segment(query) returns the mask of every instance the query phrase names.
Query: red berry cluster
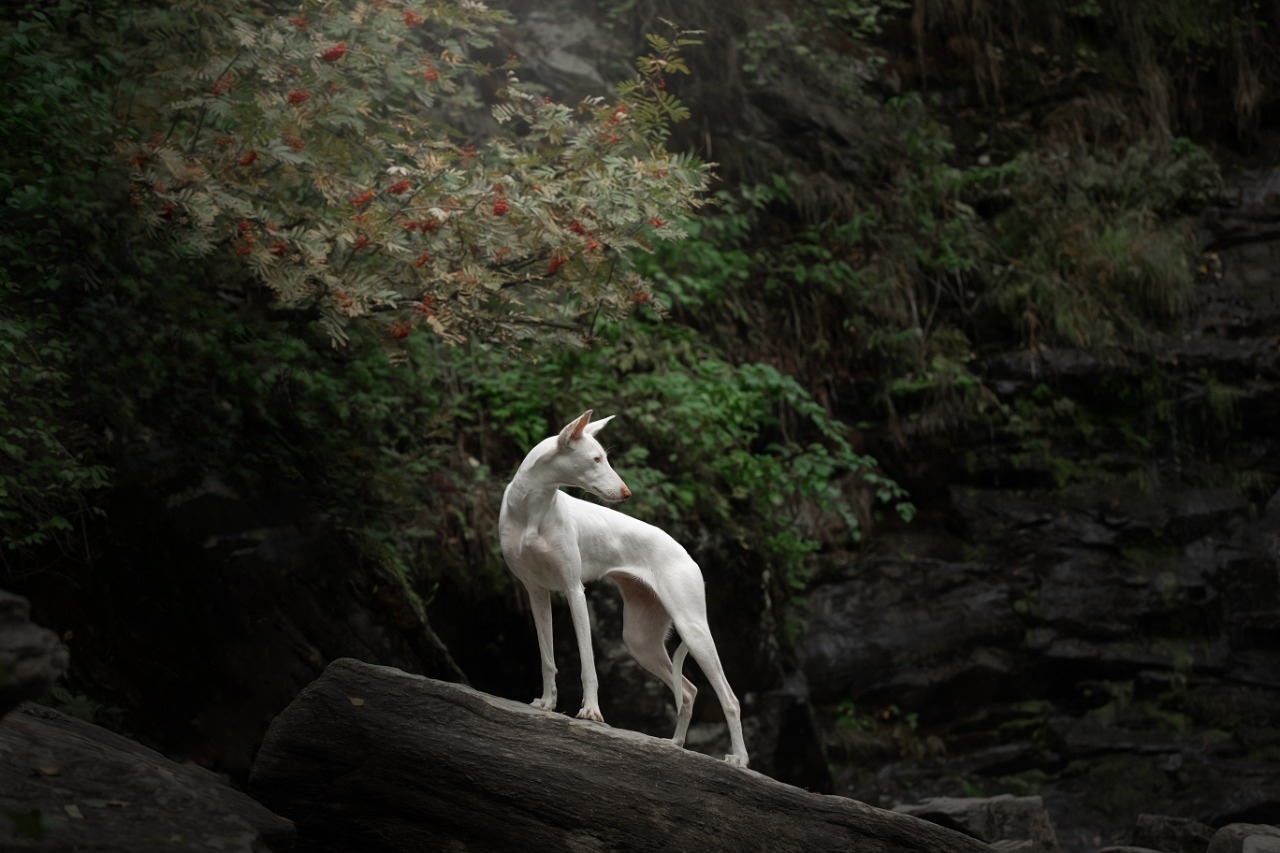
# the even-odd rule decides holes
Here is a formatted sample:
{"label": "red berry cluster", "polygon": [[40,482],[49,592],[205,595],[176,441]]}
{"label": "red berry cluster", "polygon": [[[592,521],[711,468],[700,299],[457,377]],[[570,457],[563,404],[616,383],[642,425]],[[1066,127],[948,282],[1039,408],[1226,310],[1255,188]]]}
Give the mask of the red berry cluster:
{"label": "red berry cluster", "polygon": [[232,246],[236,255],[243,256],[249,255],[252,251],[256,244],[252,224],[246,220],[240,220],[237,224],[237,235],[232,241]]}
{"label": "red berry cluster", "polygon": [[220,95],[229,91],[234,87],[235,79],[233,73],[227,72],[218,77],[213,83],[210,88],[211,93],[215,95]]}
{"label": "red berry cluster", "polygon": [[[584,238],[584,242],[585,248],[588,253],[593,253],[599,249],[601,244],[581,222],[575,219],[570,223],[569,228],[570,231]],[[554,272],[554,270],[549,271]]]}
{"label": "red berry cluster", "polygon": [[614,131],[628,116],[628,108],[624,105],[618,105],[614,110],[612,114],[604,123],[605,131],[601,133],[600,140],[610,146],[616,145],[621,139],[620,135]]}

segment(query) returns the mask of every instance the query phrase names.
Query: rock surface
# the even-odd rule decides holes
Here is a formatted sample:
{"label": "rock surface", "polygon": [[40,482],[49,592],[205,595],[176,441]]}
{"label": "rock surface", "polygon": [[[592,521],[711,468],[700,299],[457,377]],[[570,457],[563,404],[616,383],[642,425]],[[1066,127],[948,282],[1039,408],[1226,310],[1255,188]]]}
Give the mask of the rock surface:
{"label": "rock surface", "polygon": [[213,849],[229,853],[285,853],[294,849],[294,829],[290,822],[275,815],[244,794],[223,785],[212,773],[189,765],[180,765],[118,734],[28,702],[0,721],[0,849],[18,851],[98,851],[102,853],[145,853],[186,849]]}
{"label": "rock surface", "polygon": [[1204,853],[1215,834],[1213,828],[1194,820],[1161,815],[1143,814],[1138,816],[1130,840],[1133,845],[1150,848],[1171,853]]}
{"label": "rock surface", "polygon": [[1244,823],[1233,823],[1222,827],[1215,833],[1205,853],[1269,853],[1280,850],[1280,827],[1271,825]]}
{"label": "rock surface", "polygon": [[335,661],[273,722],[253,768],[249,790],[265,804],[297,821],[300,847],[308,851],[491,850],[561,850],[714,849],[794,851],[856,849],[864,853],[989,850],[988,845],[912,817],[883,811],[848,799],[812,794],[650,737],[577,720],[462,687],[348,659]]}

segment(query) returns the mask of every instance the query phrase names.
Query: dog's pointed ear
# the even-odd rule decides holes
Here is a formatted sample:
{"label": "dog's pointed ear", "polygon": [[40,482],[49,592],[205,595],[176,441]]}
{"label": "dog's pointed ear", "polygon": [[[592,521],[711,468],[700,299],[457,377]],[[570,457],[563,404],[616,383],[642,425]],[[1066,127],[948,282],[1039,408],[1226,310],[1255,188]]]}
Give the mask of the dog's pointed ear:
{"label": "dog's pointed ear", "polygon": [[586,426],[584,431],[587,436],[595,436],[615,415],[610,415],[592,422],[587,426]]}
{"label": "dog's pointed ear", "polygon": [[581,438],[585,429],[590,421],[592,410],[587,410],[579,417],[565,426],[558,436],[557,445],[560,449],[567,449],[571,442]]}

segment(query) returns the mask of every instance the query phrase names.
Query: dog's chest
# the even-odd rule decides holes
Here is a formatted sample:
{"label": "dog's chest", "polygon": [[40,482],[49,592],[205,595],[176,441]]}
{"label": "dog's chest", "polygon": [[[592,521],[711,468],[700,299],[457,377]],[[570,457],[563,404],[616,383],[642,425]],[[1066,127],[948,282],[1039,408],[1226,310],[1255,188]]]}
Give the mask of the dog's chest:
{"label": "dog's chest", "polygon": [[561,531],[532,528],[506,531],[502,538],[503,551],[510,569],[521,580],[547,589],[562,590],[564,586],[564,572],[566,560],[575,546]]}

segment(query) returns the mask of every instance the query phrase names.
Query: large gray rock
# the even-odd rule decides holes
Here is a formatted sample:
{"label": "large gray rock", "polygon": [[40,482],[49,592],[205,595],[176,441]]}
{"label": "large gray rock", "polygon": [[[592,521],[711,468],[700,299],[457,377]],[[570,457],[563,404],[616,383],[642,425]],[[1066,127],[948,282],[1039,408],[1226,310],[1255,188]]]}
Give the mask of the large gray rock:
{"label": "large gray rock", "polygon": [[222,784],[212,773],[191,765],[179,765],[129,739],[52,710],[28,702],[0,721],[0,849],[57,853],[64,851],[94,851],[98,853],[147,853],[185,849],[212,849],[230,853],[283,853],[295,849],[293,824],[269,812],[249,797]]}
{"label": "large gray rock", "polygon": [[897,806],[895,811],[916,816],[960,832],[1012,853],[1060,853],[1055,831],[1040,796],[1016,797],[1008,794],[987,798],[930,798],[918,803]]}
{"label": "large gray rock", "polygon": [[[1026,630],[1012,605],[1010,589],[1002,569],[983,564],[880,558],[856,563],[809,591],[798,615],[807,626],[796,652],[816,701],[835,701],[852,696],[858,703],[891,694],[902,707],[916,708],[953,700],[961,694],[973,702],[985,698],[1008,677],[1011,661],[1004,649],[1018,645]],[[966,691],[950,689],[963,682]]]}
{"label": "large gray rock", "polygon": [[1262,824],[1234,823],[1221,827],[1214,835],[1205,853],[1272,853],[1280,850],[1280,827]]}
{"label": "large gray rock", "polygon": [[645,735],[578,720],[458,686],[344,658],[331,664],[271,725],[250,777],[250,790],[266,805],[297,820],[300,846],[310,851],[502,850],[557,850],[718,849],[782,851],[857,850],[861,853],[970,852],[989,850],[988,845],[913,817],[880,810],[849,799],[813,794]]}
{"label": "large gray rock", "polygon": [[0,716],[6,714],[24,700],[34,699],[42,695],[67,668],[70,654],[53,632],[29,622],[30,606],[26,598],[0,590]]}

